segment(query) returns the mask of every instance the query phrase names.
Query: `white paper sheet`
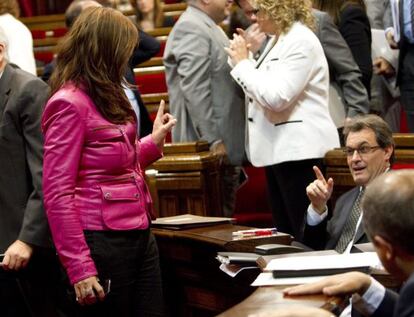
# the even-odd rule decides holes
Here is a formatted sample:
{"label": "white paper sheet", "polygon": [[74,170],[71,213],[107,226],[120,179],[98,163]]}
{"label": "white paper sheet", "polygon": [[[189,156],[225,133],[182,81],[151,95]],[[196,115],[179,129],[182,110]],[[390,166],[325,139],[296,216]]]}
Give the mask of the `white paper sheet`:
{"label": "white paper sheet", "polygon": [[305,284],[315,282],[320,280],[326,277],[327,276],[318,276],[294,278],[274,278],[272,273],[270,272],[263,272],[265,273],[261,273],[251,285],[252,286],[261,286],[284,285],[294,285]]}
{"label": "white paper sheet", "polygon": [[269,262],[264,271],[291,270],[301,270],[324,269],[339,269],[359,267],[373,267],[377,268],[381,266],[378,256],[375,252],[366,252],[362,253],[341,254],[333,255],[309,256],[288,257],[284,258],[274,259]]}

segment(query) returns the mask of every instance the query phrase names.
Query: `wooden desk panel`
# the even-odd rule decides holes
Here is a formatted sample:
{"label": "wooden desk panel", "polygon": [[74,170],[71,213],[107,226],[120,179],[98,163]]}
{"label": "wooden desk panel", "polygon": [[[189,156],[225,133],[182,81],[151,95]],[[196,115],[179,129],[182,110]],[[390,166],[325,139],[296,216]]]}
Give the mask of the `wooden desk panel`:
{"label": "wooden desk panel", "polygon": [[237,226],[230,224],[222,224],[213,226],[176,231],[156,228],[152,229],[158,243],[165,294],[168,310],[171,317],[180,317],[195,316],[199,317],[214,316],[239,303],[251,294],[255,289],[249,285],[259,273],[259,269],[243,272],[235,278],[231,278],[219,269],[220,264],[215,258],[218,251],[252,252],[256,245],[271,243],[291,244],[291,236],[286,234],[279,234],[268,237],[247,238],[239,240],[232,240],[232,231],[249,229],[249,227]]}
{"label": "wooden desk panel", "polygon": [[294,297],[284,297],[282,291],[284,287],[282,286],[270,286],[268,287],[260,287],[250,296],[244,301],[221,314],[217,317],[247,317],[254,313],[271,311],[275,309],[283,308],[295,305],[301,305],[322,308],[335,313],[342,311],[347,302],[344,299],[339,297],[331,297],[323,295],[318,295]]}

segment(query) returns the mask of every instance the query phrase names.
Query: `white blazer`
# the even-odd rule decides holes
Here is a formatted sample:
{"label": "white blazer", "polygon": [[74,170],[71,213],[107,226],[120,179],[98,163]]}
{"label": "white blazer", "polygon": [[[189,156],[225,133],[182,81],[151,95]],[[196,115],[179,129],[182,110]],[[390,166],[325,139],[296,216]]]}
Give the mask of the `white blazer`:
{"label": "white blazer", "polygon": [[246,95],[247,116],[246,151],[249,159],[254,166],[267,166],[289,161],[322,158],[328,150],[339,146],[339,139],[337,130],[329,114],[328,106],[329,78],[328,65],[321,44],[313,32],[301,23],[296,22],[287,33],[280,36],[278,40],[272,38],[258,61],[246,60],[239,62],[230,73],[244,90]]}

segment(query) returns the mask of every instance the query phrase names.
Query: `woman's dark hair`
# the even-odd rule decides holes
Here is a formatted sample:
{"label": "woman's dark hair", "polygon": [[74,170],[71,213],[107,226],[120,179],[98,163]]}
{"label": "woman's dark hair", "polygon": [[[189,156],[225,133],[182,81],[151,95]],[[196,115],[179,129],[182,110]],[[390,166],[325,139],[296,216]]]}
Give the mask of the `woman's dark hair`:
{"label": "woman's dark hair", "polygon": [[131,21],[121,13],[111,8],[96,7],[85,9],[78,17],[70,30],[58,46],[56,67],[49,82],[51,87],[51,94],[53,94],[65,84],[70,82],[86,91],[93,101],[102,115],[109,121],[115,123],[123,123],[134,120],[134,114],[123,88],[126,84],[124,76],[128,62],[137,43],[138,35],[137,29]]}
{"label": "woman's dark hair", "polygon": [[340,21],[340,14],[343,9],[347,6],[349,5],[353,5],[360,6],[365,12],[366,10],[366,6],[363,0],[313,0],[313,6],[317,9],[326,12],[331,16],[334,21],[335,24],[338,25]]}

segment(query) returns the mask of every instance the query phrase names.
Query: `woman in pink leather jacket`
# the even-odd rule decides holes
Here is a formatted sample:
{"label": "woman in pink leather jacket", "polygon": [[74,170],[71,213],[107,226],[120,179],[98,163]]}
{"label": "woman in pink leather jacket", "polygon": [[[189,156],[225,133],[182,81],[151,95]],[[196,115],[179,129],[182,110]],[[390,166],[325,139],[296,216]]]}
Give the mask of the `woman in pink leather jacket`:
{"label": "woman in pink leather jacket", "polygon": [[[109,8],[91,8],[82,13],[60,45],[56,68],[50,81],[52,95],[44,109],[42,124],[45,139],[43,184],[45,206],[54,242],[62,263],[75,290],[80,316],[163,316],[162,293],[158,253],[154,238],[150,231],[151,200],[144,178],[144,168],[161,157],[165,136],[177,122],[170,114],[164,114],[164,102],[162,101],[155,120],[152,134],[140,140],[136,137],[136,118],[123,89],[125,71],[129,57],[137,43],[137,31],[133,24],[121,13]],[[111,291],[106,295],[102,286],[111,280]]]}

